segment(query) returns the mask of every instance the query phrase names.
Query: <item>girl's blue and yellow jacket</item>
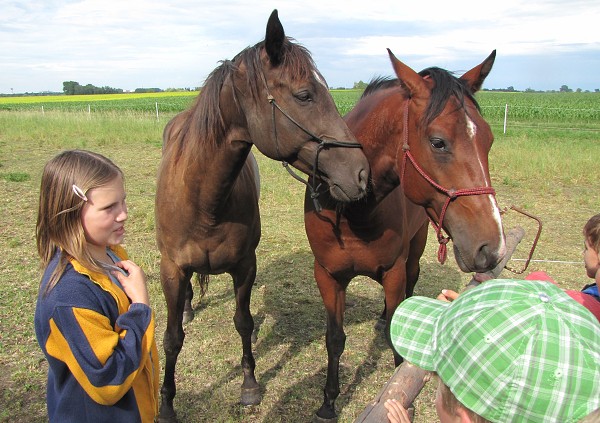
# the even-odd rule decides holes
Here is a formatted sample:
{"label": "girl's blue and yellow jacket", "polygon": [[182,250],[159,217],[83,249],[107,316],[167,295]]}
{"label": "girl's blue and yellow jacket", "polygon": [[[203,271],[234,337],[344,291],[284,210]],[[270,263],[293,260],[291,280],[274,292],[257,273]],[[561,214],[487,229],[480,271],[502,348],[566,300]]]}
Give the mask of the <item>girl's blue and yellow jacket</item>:
{"label": "girl's blue and yellow jacket", "polygon": [[[155,339],[155,320],[151,308],[143,304],[131,304],[124,291],[106,275],[88,270],[72,258],[63,275],[53,289],[46,293],[46,285],[59,259],[60,251],[55,256],[45,271],[40,288],[35,315],[35,327],[37,339],[49,363],[47,387],[47,408],[50,422],[153,422],[158,410],[158,357]],[[121,260],[127,258],[126,251],[114,246],[113,250]]]}

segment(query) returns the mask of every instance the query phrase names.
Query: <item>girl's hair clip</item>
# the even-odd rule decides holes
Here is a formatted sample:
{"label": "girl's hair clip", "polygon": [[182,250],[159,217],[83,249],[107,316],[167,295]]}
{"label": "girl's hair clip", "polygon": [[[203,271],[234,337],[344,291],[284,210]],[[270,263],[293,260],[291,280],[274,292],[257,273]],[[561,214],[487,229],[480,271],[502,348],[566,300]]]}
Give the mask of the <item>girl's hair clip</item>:
{"label": "girl's hair clip", "polygon": [[81,199],[86,202],[88,201],[88,199],[87,197],[81,188],[80,189],[77,185],[73,184],[72,187],[74,193]]}

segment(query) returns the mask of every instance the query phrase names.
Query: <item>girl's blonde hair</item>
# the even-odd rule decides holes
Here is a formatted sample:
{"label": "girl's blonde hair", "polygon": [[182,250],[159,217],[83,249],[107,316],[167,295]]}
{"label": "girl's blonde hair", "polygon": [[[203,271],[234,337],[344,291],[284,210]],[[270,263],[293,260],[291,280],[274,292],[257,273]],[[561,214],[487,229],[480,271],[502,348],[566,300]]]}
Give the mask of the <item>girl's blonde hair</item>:
{"label": "girl's blonde hair", "polygon": [[[94,271],[103,272],[102,267],[91,257],[85,237],[81,216],[81,212],[85,202],[85,194],[91,189],[104,186],[118,176],[124,177],[120,168],[107,158],[99,154],[84,150],[68,150],[57,155],[46,164],[43,171],[41,182],[38,215],[36,230],[37,247],[43,269],[47,266],[59,248],[61,252],[59,263],[52,274],[46,289],[46,294],[54,287],[64,272],[70,256],[87,268]],[[81,190],[79,196],[75,191],[74,185]]]}
{"label": "girl's blonde hair", "polygon": [[584,237],[588,241],[590,245],[596,252],[600,252],[600,214],[597,214],[589,219],[584,227],[583,232]]}

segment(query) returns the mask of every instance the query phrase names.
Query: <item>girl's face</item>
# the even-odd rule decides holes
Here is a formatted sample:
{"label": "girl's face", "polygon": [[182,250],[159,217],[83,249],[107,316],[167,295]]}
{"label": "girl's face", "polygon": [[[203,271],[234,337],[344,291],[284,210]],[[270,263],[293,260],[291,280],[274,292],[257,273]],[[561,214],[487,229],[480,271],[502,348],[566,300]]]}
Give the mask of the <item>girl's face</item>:
{"label": "girl's face", "polygon": [[92,256],[98,260],[106,261],[106,247],[110,245],[116,245],[122,242],[125,234],[124,223],[127,218],[127,208],[125,200],[126,195],[124,188],[122,176],[118,176],[105,185],[95,188],[89,190],[86,194],[88,201],[84,204],[81,215],[82,222],[86,239],[89,245]]}
{"label": "girl's face", "polygon": [[440,423],[448,423],[459,422],[461,421],[459,417],[456,413],[452,413],[445,408],[443,402],[443,396],[441,388],[440,389],[441,379],[438,382],[438,388],[436,394],[435,404]]}
{"label": "girl's face", "polygon": [[586,238],[585,243],[585,248],[583,253],[585,266],[588,277],[595,279],[597,275],[600,276],[600,253],[594,250],[594,249]]}

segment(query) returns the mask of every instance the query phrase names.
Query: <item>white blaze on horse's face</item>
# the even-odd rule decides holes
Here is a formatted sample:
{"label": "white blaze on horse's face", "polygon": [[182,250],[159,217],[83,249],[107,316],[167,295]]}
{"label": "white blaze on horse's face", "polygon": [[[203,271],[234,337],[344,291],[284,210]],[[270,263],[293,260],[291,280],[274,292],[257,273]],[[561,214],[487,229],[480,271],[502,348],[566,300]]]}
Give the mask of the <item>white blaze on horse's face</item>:
{"label": "white blaze on horse's face", "polygon": [[[500,211],[495,198],[493,195],[487,195],[486,197],[488,198],[491,204],[493,218],[497,226],[498,234],[502,234],[503,229]],[[502,235],[501,240],[498,246],[498,253],[500,256],[504,256],[506,252],[506,246],[505,239]]]}
{"label": "white blaze on horse's face", "polygon": [[467,132],[468,136],[472,139],[474,139],[476,134],[477,129],[475,124],[471,118],[467,115],[466,114],[467,128]]}
{"label": "white blaze on horse's face", "polygon": [[315,70],[313,70],[313,74],[315,78],[320,84],[326,88],[328,88],[326,83],[322,76]]}
{"label": "white blaze on horse's face", "polygon": [[[498,229],[499,233],[502,233],[502,223],[500,211],[495,198],[494,195],[486,195],[490,202],[491,209],[491,213],[496,224]],[[477,132],[477,127],[474,121],[470,118],[468,114],[465,113],[467,130],[467,134],[472,141],[474,140]],[[506,249],[504,237],[502,241],[499,246],[500,253],[503,255]],[[485,173],[485,168],[483,164],[480,159],[478,159],[479,165],[482,173]]]}

